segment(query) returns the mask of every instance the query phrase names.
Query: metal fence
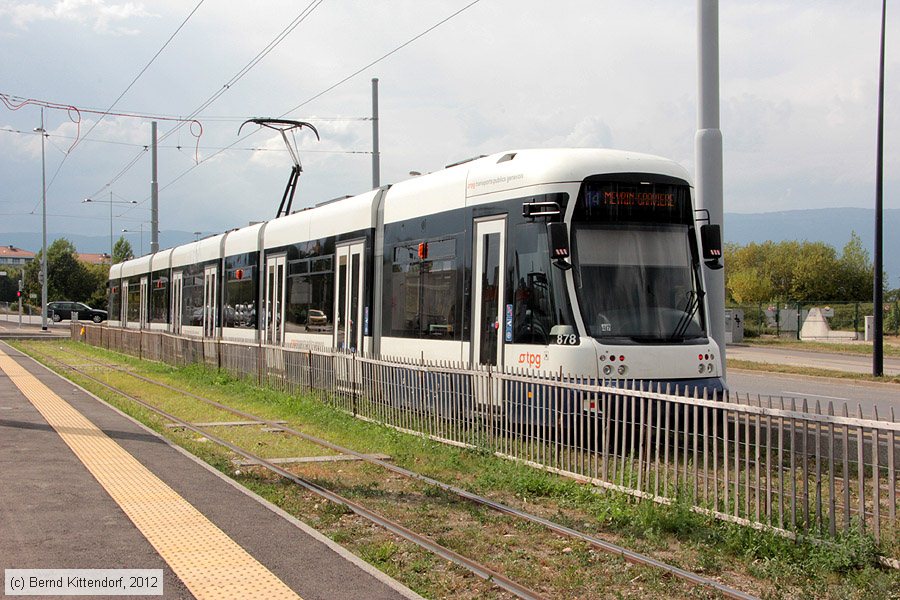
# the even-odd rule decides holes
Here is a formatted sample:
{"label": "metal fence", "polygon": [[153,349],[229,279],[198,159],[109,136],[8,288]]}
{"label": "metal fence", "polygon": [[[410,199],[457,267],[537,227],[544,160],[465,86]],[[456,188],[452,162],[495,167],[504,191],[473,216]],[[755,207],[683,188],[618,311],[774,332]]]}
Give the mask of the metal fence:
{"label": "metal fence", "polygon": [[315,348],[283,348],[224,341],[206,341],[154,332],[127,331],[87,325],[83,336],[73,327],[73,336],[91,344],[177,365],[201,362],[292,394],[309,393],[355,416],[452,444],[482,449],[547,470],[658,502],[686,499],[698,510],[730,521],[797,534],[830,535],[860,529],[897,548],[897,490],[900,428],[893,414],[864,418],[858,405],[853,411],[842,405],[740,398],[707,398],[661,387],[629,389],[623,381],[610,385],[554,374],[427,361],[367,357]]}

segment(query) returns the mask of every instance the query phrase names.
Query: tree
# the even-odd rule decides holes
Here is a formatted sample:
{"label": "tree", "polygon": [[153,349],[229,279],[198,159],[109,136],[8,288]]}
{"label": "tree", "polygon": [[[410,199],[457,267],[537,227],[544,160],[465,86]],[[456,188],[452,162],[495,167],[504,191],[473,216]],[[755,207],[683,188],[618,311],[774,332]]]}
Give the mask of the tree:
{"label": "tree", "polygon": [[798,252],[793,258],[792,264],[791,283],[788,297],[795,301],[806,302],[843,300],[838,295],[838,285],[839,271],[837,255],[834,248],[822,242],[805,242],[799,245]]}
{"label": "tree", "polygon": [[822,242],[794,241],[751,243],[744,246],[728,243],[725,248],[726,288],[730,300],[739,303],[769,302],[774,300],[807,302],[824,301],[834,302],[867,300],[872,294],[872,266],[859,238],[854,232],[839,258],[834,248]]}
{"label": "tree", "polygon": [[767,278],[761,275],[757,268],[747,267],[740,271],[731,274],[728,279],[727,289],[730,296],[736,303],[745,304],[763,302],[767,302],[773,298],[773,287],[771,281]]}
{"label": "tree", "polygon": [[[843,300],[859,300],[868,299],[873,296],[873,279],[874,267],[869,258],[868,251],[863,247],[861,239],[855,232],[851,232],[851,238],[844,247],[839,262],[839,294]],[[885,276],[884,281],[888,281]]]}
{"label": "tree", "polygon": [[111,258],[113,264],[119,263],[134,258],[134,254],[130,242],[121,236],[115,244],[113,248],[113,255]]}
{"label": "tree", "polygon": [[[93,269],[79,260],[74,245],[65,238],[58,238],[47,248],[48,301],[65,300],[84,302],[98,301],[98,290],[104,289],[108,271],[101,277],[99,270]],[[25,282],[27,291],[40,295],[41,287],[38,275],[41,269],[42,252],[39,252],[35,259],[25,267]],[[103,304],[104,291],[97,304]]]}
{"label": "tree", "polygon": [[21,276],[21,271],[15,267],[7,266],[0,266],[0,271],[6,272],[6,276],[0,276],[0,302],[15,302],[17,299],[18,281]]}

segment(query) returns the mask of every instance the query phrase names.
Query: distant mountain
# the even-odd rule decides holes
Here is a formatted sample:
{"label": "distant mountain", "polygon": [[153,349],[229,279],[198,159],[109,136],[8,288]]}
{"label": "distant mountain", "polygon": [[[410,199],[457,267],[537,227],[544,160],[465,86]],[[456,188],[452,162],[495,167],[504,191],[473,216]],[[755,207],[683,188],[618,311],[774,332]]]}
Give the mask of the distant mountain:
{"label": "distant mountain", "polygon": [[[851,208],[825,208],[749,214],[725,213],[725,241],[743,245],[751,242],[796,240],[821,241],[833,246],[840,253],[854,231],[861,239],[871,258],[873,258],[875,209]],[[900,237],[900,209],[888,209],[883,212],[883,256],[885,270],[888,274],[888,288],[900,288]]]}
{"label": "distant mountain", "polygon": [[[48,233],[48,246],[54,239],[65,238],[72,242],[78,251],[84,253],[101,253],[110,251],[110,239],[108,235],[99,235],[95,236],[69,233]],[[20,248],[34,252],[40,251],[42,244],[42,234],[38,233],[0,233],[0,246],[13,245]],[[195,240],[196,236],[192,232],[172,231],[159,231],[160,248],[169,248]],[[136,255],[149,252],[150,242],[150,231],[144,231],[142,236],[139,232],[126,234],[116,233],[114,238],[115,242],[124,234],[129,241]],[[143,242],[143,251],[140,250]]]}
{"label": "distant mountain", "polygon": [[[746,244],[752,242],[795,240],[822,241],[832,245],[840,252],[854,231],[859,235],[872,258],[874,242],[874,210],[859,208],[825,208],[749,214],[725,213],[725,241]],[[900,288],[900,235],[900,209],[884,210],[884,257],[885,269],[889,275],[888,288]],[[109,252],[109,236],[90,236],[75,234],[55,233],[48,235],[48,242],[61,237],[66,237],[82,252]],[[12,245],[36,252],[41,248],[41,233],[0,233],[0,245]],[[160,231],[160,247],[167,248],[192,241],[197,238],[194,233],[181,231]],[[141,237],[137,234],[128,235],[136,254],[140,254]],[[143,252],[149,251],[149,231],[143,234]]]}

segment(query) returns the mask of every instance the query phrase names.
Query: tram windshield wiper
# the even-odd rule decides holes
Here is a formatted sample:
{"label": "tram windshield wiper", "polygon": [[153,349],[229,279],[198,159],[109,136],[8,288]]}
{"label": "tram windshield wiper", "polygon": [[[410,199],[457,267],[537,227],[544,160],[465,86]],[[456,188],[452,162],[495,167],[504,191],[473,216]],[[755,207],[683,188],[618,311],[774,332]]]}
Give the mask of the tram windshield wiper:
{"label": "tram windshield wiper", "polygon": [[688,299],[687,304],[684,309],[684,313],[676,325],[669,339],[674,340],[683,337],[697,312],[700,306],[700,297],[694,290],[688,291]]}

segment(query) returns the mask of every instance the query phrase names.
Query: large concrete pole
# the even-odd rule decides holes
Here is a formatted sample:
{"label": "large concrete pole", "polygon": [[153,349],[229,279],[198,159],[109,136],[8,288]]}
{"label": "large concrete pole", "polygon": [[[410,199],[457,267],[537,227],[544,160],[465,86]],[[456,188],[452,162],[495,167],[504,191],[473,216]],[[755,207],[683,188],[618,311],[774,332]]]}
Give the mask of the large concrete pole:
{"label": "large concrete pole", "polygon": [[158,210],[158,168],[157,151],[158,147],[157,134],[157,121],[151,121],[151,155],[152,159],[151,170],[151,231],[150,252],[155,253],[159,251]]}
{"label": "large concrete pole", "polygon": [[373,146],[372,155],[372,186],[374,190],[380,187],[380,160],[379,137],[379,122],[378,99],[378,79],[374,77],[371,81],[372,85],[372,142]]}
{"label": "large concrete pole", "polygon": [[[695,140],[697,208],[708,210],[711,224],[720,224],[724,241],[725,237],[723,218],[723,148],[719,114],[719,63],[718,40],[718,0],[698,0],[698,72],[699,78],[698,127]],[[707,288],[706,298],[709,311],[709,328],[711,336],[719,346],[723,379],[725,379],[725,302],[724,269],[713,270],[703,266]]]}

